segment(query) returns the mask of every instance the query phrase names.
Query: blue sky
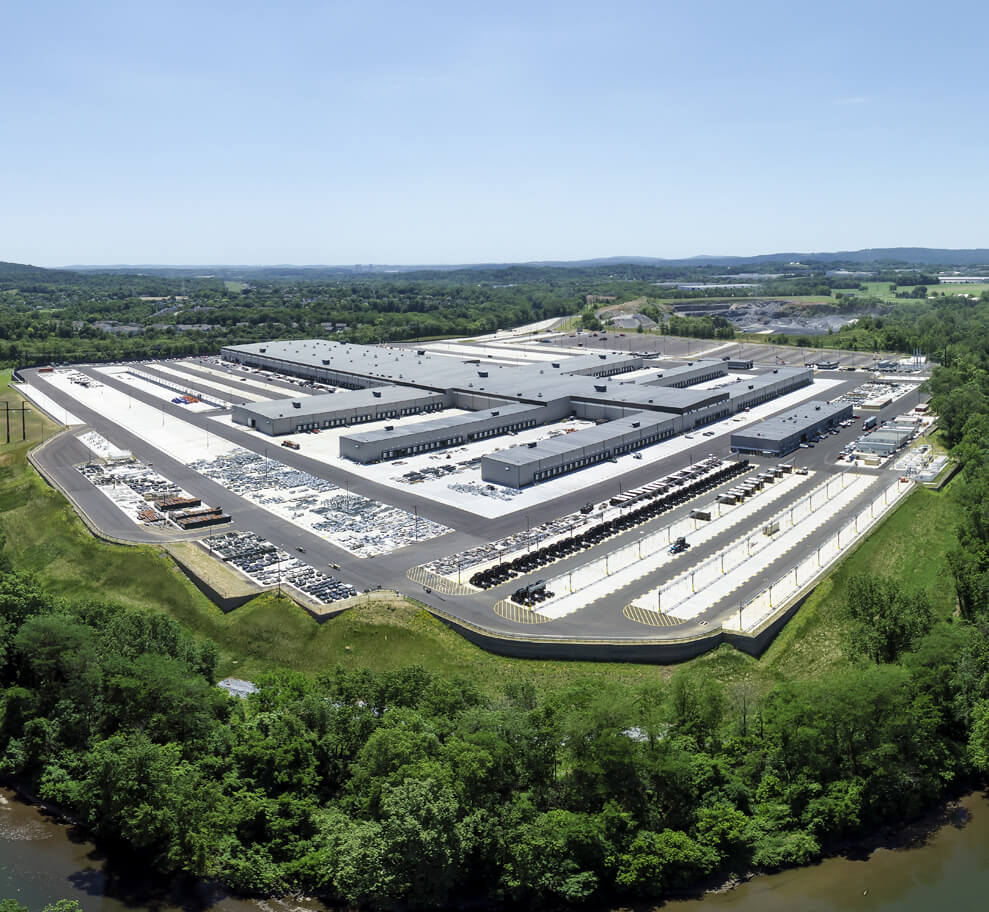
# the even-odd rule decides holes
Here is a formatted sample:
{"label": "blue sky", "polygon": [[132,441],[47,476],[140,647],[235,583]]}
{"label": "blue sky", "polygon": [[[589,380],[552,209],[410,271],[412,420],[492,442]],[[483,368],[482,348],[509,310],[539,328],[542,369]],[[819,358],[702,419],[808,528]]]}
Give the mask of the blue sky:
{"label": "blue sky", "polygon": [[985,74],[986,6],[977,3],[849,2],[570,2],[235,2],[34,2],[4,3],[0,73],[0,260],[52,265],[76,263],[442,263],[828,250],[897,245],[989,247],[985,213],[989,207],[989,81]]}

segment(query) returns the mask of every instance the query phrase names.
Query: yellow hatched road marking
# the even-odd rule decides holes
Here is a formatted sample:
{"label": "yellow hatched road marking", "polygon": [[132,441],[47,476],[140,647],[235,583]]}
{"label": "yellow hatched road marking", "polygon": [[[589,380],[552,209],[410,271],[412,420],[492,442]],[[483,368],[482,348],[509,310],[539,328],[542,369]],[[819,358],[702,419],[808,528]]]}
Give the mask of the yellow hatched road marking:
{"label": "yellow hatched road marking", "polygon": [[509,599],[504,599],[494,604],[493,608],[496,614],[508,620],[522,624],[540,624],[550,620],[526,607],[517,604]]}
{"label": "yellow hatched road marking", "polygon": [[658,612],[642,608],[633,604],[629,604],[622,610],[625,617],[633,621],[650,626],[659,627],[669,627],[678,625],[685,622],[681,619],[673,617],[662,612]]}

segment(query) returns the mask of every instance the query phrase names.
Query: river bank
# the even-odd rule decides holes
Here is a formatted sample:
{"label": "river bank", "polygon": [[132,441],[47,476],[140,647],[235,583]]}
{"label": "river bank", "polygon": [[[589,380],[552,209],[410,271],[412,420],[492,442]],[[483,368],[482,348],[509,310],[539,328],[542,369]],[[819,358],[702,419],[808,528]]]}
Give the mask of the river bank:
{"label": "river bank", "polygon": [[[927,912],[935,902],[950,904],[955,912],[983,907],[979,897],[989,894],[989,800],[984,792],[975,792],[945,803],[907,827],[850,843],[844,852],[811,866],[755,877],[722,890],[695,897],[667,901],[662,907],[680,912],[872,912]],[[87,912],[327,912],[320,904],[286,899],[251,900],[235,898],[212,886],[181,879],[160,882],[111,859],[79,835],[78,830],[36,806],[23,802],[10,790],[0,789],[0,899],[11,898],[35,910],[60,898],[76,899]],[[636,904],[638,912],[656,908],[655,904]]]}
{"label": "river bank", "polygon": [[979,790],[942,803],[925,816],[899,830],[888,829],[867,838],[851,841],[840,852],[809,866],[754,877],[700,897],[674,900],[663,906],[681,912],[803,912],[927,912],[937,904],[949,904],[955,912],[981,909],[989,887],[989,795]]}

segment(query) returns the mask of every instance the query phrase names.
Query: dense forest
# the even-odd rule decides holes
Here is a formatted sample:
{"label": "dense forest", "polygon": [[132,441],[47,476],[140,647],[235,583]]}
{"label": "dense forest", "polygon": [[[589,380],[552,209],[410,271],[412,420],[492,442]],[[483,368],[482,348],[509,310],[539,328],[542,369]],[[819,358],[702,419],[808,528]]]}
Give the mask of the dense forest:
{"label": "dense forest", "polygon": [[907,819],[951,788],[989,769],[989,649],[983,605],[971,606],[959,620],[934,622],[924,593],[905,592],[895,580],[861,578],[849,590],[849,665],[815,679],[779,683],[765,694],[721,684],[686,667],[668,681],[632,689],[578,684],[546,697],[522,682],[486,698],[467,680],[431,674],[416,666],[385,674],[336,670],[315,678],[287,672],[261,677],[257,694],[238,701],[213,685],[216,649],[161,615],[104,604],[72,604],[52,599],[22,576],[7,572],[0,584],[0,777],[26,786],[79,821],[106,845],[162,872],[184,871],[251,893],[301,890],[382,910],[406,903],[421,909],[479,897],[532,908],[664,896],[713,876],[810,862],[848,837]]}

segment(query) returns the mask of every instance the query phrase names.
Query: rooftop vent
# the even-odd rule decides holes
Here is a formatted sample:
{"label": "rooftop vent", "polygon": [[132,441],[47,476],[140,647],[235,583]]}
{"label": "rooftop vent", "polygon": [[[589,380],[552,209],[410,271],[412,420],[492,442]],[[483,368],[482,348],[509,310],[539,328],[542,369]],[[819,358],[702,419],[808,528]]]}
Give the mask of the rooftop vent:
{"label": "rooftop vent", "polygon": [[372,396],[376,398],[381,398],[381,392],[377,390],[372,390]]}
{"label": "rooftop vent", "polygon": [[325,365],[329,365],[330,361],[329,359],[322,359],[322,364]]}

